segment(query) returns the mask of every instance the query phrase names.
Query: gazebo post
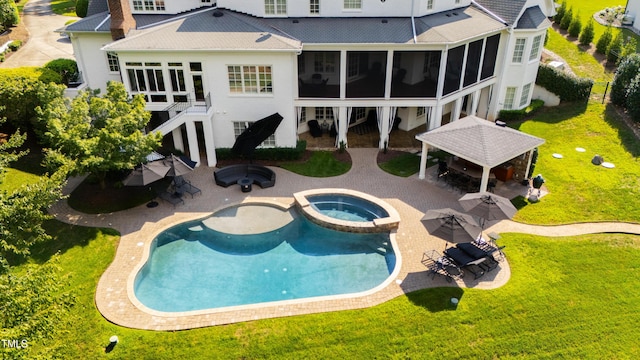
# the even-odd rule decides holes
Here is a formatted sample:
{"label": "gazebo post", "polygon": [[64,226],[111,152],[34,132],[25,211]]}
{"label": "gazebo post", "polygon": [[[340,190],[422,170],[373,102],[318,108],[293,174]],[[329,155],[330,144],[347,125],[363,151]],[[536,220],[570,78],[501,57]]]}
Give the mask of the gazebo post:
{"label": "gazebo post", "polygon": [[422,142],[422,147],[420,164],[419,175],[419,179],[423,179],[425,178],[426,170],[427,158],[428,150],[428,146],[426,142]]}
{"label": "gazebo post", "polygon": [[483,170],[482,175],[480,187],[480,192],[486,192],[488,187],[488,181],[490,173],[491,168],[487,166],[483,166]]}

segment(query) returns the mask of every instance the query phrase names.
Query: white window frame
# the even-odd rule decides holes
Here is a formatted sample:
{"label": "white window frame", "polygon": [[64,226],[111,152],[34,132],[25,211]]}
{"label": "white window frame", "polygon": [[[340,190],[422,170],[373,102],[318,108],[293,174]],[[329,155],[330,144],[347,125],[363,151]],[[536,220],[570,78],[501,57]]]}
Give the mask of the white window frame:
{"label": "white window frame", "polygon": [[307,120],[307,114],[306,107],[301,107],[299,123],[305,123]]}
{"label": "white window frame", "polygon": [[143,0],[133,0],[133,10],[136,11],[144,11],[144,9]]}
{"label": "white window frame", "polygon": [[322,120],[330,120],[332,121],[334,119],[333,108],[331,107],[315,107],[315,119],[319,121]]}
{"label": "white window frame", "polygon": [[427,0],[427,10],[433,10],[434,6],[434,0]]}
{"label": "white window frame", "polygon": [[[242,121],[234,121],[233,124],[234,134],[234,138],[237,139],[240,134],[250,126],[254,122]],[[264,148],[275,147],[276,145],[275,132],[262,142],[257,148]]]}
{"label": "white window frame", "polygon": [[265,0],[264,2],[265,10],[265,14],[268,15],[286,15],[287,13],[287,4],[286,0]]}
{"label": "white window frame", "polygon": [[529,58],[530,61],[537,60],[539,57],[539,53],[542,41],[542,36],[544,35],[539,35],[535,37],[534,38],[532,44],[531,52]]}
{"label": "white window frame", "polygon": [[315,15],[319,15],[320,13],[320,0],[310,0],[309,3],[309,8],[310,14]]}
{"label": "white window frame", "polygon": [[343,9],[352,11],[355,10],[361,10],[362,8],[362,0],[344,0],[343,3]]}
{"label": "white window frame", "polygon": [[516,87],[507,87],[505,92],[505,96],[503,105],[503,109],[506,110],[511,110],[515,107],[514,106],[515,97],[517,89]]}
{"label": "white window frame", "polygon": [[[161,102],[165,103],[169,101],[165,81],[166,77],[161,63],[153,62],[147,62],[143,63],[139,62],[128,62],[124,64],[129,82],[131,94],[144,94],[146,98],[147,102]],[[164,100],[153,100],[160,97],[164,97]]]}
{"label": "white window frame", "polygon": [[526,38],[517,38],[514,45],[512,60],[513,63],[522,63],[524,52],[524,51],[526,44]]}
{"label": "white window frame", "polygon": [[117,53],[111,51],[107,51],[106,54],[108,67],[110,73],[119,73],[120,69],[118,57]]}
{"label": "white window frame", "polygon": [[273,81],[272,67],[269,65],[228,65],[229,90],[231,94],[273,94],[272,80]]}
{"label": "white window frame", "polygon": [[426,111],[425,112],[425,107],[417,107],[416,110],[416,118],[418,118],[425,115]]}
{"label": "white window frame", "polygon": [[521,108],[527,104],[529,97],[529,96],[531,89],[532,83],[529,83],[523,86],[521,95],[519,107]]}

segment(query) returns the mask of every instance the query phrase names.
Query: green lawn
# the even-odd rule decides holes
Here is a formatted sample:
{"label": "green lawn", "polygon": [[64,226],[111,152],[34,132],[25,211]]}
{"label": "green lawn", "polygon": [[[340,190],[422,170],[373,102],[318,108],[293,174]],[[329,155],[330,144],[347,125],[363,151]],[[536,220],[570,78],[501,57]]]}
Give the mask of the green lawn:
{"label": "green lawn", "polygon": [[51,0],[51,4],[53,12],[60,15],[76,17],[75,7],[76,5],[76,0]]}
{"label": "green lawn", "polygon": [[[102,358],[110,336],[119,335],[120,342],[109,356],[116,358],[171,359],[186,357],[193,359],[285,358],[296,359],[352,358],[415,359],[435,357],[443,359],[480,358],[578,358],[582,359],[637,358],[640,354],[637,344],[640,330],[635,321],[640,315],[640,293],[634,280],[640,270],[640,238],[622,235],[594,235],[553,239],[519,234],[502,234],[513,277],[506,285],[496,290],[442,288],[421,290],[368,309],[327,313],[257,321],[177,332],[157,332],[127,329],[109,323],[96,311],[93,300],[95,285],[114,255],[117,239],[111,231],[73,227],[57,223],[59,238],[74,239],[62,247],[61,265],[66,273],[72,273],[70,288],[77,294],[77,303],[71,310],[68,327],[47,342],[31,341],[29,350],[32,355],[48,355],[47,349],[52,346],[59,347],[58,356],[62,358]],[[449,299],[454,296],[462,299],[457,309],[449,306]],[[428,276],[421,272],[414,276]]]}
{"label": "green lawn", "polygon": [[350,169],[351,164],[346,162],[340,161],[336,158],[334,151],[314,151],[310,159],[305,162],[297,162],[287,163],[280,165],[283,168],[298,174],[306,176],[319,177],[326,177],[337,176],[345,173]]}

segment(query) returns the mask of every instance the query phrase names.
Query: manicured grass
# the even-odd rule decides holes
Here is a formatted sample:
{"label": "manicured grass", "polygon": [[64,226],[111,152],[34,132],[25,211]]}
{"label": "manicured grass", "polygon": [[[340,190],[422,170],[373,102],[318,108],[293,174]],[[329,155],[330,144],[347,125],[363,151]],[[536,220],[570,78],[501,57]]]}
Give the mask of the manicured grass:
{"label": "manicured grass", "polygon": [[350,169],[351,164],[346,162],[337,160],[334,152],[330,151],[313,151],[311,158],[307,161],[302,163],[296,162],[282,164],[281,167],[288,170],[301,175],[313,177],[326,177],[337,176],[345,173]]}
{"label": "manicured grass", "polygon": [[[379,163],[379,167],[383,170],[391,174],[402,177],[408,177],[418,172],[420,165],[420,154],[404,153],[387,161]],[[428,155],[432,157],[427,161],[427,168],[437,163],[439,158],[443,158],[446,154],[440,150],[436,152],[430,152]]]}
{"label": "manicured grass", "polygon": [[564,37],[554,31],[549,31],[549,39],[546,48],[547,48],[561,57],[569,64],[572,70],[577,76],[594,80],[596,82],[612,81],[614,73],[610,70],[605,69],[591,54],[583,51],[577,51],[577,46],[571,42],[567,41]]}
{"label": "manicured grass", "polygon": [[[640,218],[640,164],[638,160],[640,153],[640,143],[616,116],[612,110],[601,104],[593,102],[587,105],[581,104],[568,104],[553,108],[546,108],[539,112],[534,119],[526,121],[519,126],[519,130],[545,139],[546,143],[539,148],[539,155],[535,173],[541,173],[546,179],[546,186],[550,192],[539,203],[526,205],[517,214],[515,219],[522,222],[549,224],[585,221],[615,220],[637,222]],[[615,164],[614,170],[591,164],[591,158],[597,154],[603,156],[605,160]],[[563,155],[563,159],[556,159],[552,157],[553,152]],[[576,151],[577,146],[587,150],[583,153]]]}
{"label": "manicured grass", "polygon": [[51,4],[53,12],[60,15],[76,17],[77,16],[75,11],[76,1],[74,0],[51,0]]}
{"label": "manicured grass", "polygon": [[[249,358],[279,359],[372,358],[436,358],[449,359],[472,358],[638,358],[640,349],[636,346],[640,331],[633,320],[640,316],[640,292],[634,279],[640,268],[640,241],[638,237],[622,235],[594,235],[553,239],[519,234],[503,234],[502,240],[513,276],[504,287],[493,290],[446,288],[428,289],[412,293],[372,308],[257,321],[177,332],[155,332],[129,329],[116,326],[103,319],[95,308],[93,299],[96,283],[113,256],[117,238],[108,230],[80,228],[59,224],[58,237],[72,238],[77,245],[68,244],[60,259],[63,272],[72,274],[70,287],[78,297],[69,317],[70,326],[50,340],[30,342],[30,351],[43,356],[51,345],[60,348],[56,355],[65,358],[101,358],[110,336],[118,334],[120,342],[108,356],[116,358],[142,358],[157,359],[174,359],[179,357],[228,359]],[[454,309],[449,302],[450,297],[460,298],[460,305]],[[413,276],[428,276],[425,272]]]}

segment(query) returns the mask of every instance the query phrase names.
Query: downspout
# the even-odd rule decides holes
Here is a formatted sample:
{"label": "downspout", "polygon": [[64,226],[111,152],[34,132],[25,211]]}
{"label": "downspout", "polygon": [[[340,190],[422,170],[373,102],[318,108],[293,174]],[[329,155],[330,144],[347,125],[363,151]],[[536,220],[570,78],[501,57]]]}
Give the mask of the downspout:
{"label": "downspout", "polygon": [[414,1],[416,0],[412,0],[411,20],[414,43],[414,44],[417,43],[417,38],[415,22],[414,13]]}

